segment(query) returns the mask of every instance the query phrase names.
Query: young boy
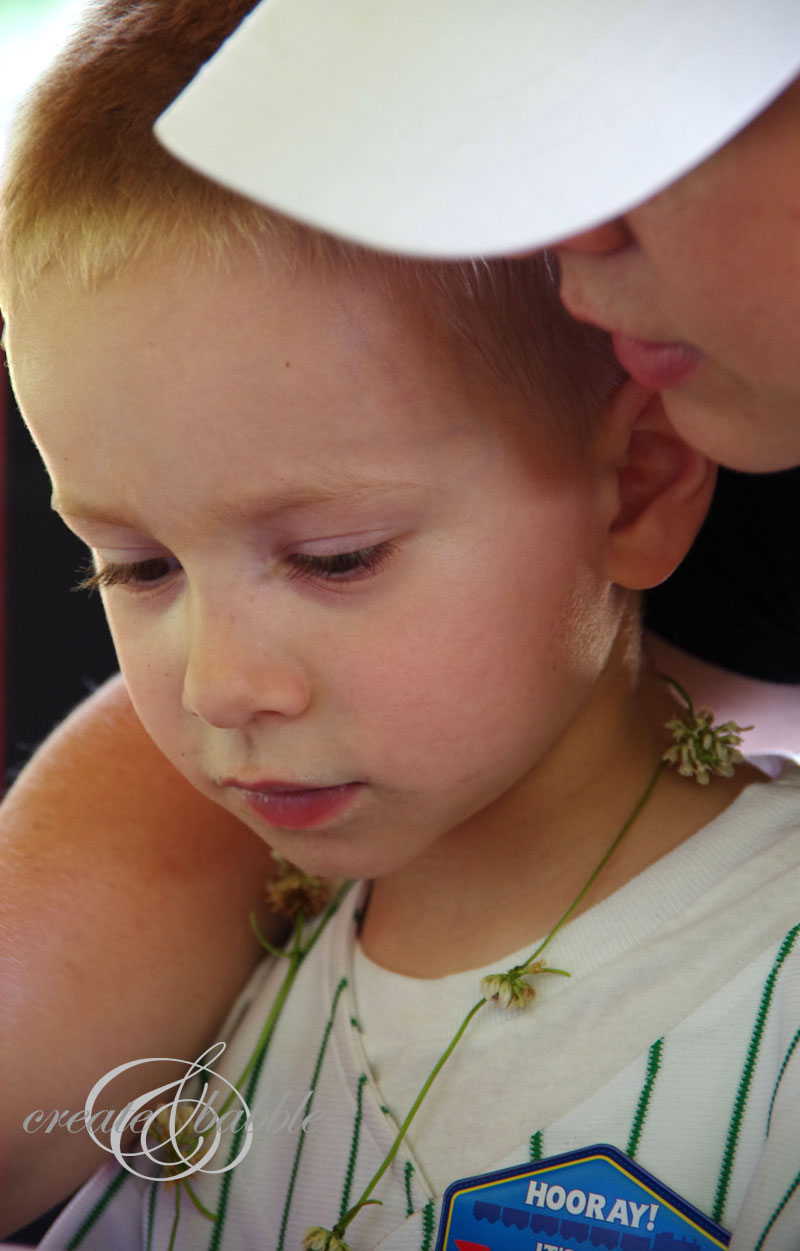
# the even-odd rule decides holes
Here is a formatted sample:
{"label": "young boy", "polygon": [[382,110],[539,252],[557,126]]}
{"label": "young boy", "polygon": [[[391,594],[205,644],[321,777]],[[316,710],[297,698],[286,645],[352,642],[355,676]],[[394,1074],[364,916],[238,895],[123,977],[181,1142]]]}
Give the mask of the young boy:
{"label": "young boy", "polygon": [[[800,801],[793,775],[769,785],[750,767],[703,787],[660,766],[675,702],[640,660],[637,591],[668,576],[689,545],[710,500],[714,468],[675,435],[657,399],[619,376],[605,338],[567,319],[539,259],[460,266],[392,262],[292,225],[197,179],[156,147],[149,130],[159,110],[242,14],[157,2],[98,6],[26,108],[11,157],[4,198],[0,284],[10,366],[21,407],[53,480],[54,506],[88,546],[131,697],[152,739],[186,778],[309,874],[360,879],[298,970],[265,1056],[243,1085],[249,1099],[302,1110],[299,1129],[270,1118],[234,1169],[189,1178],[203,1213],[183,1190],[129,1176],[114,1160],[89,1182],[47,1236],[44,1247],[299,1247],[403,1248],[508,1246],[525,1223],[527,1246],[720,1246],[733,1226],[736,1247],[797,1245],[797,957],[794,953]],[[397,1127],[481,990],[481,978],[517,967],[548,937],[635,814],[578,915],[553,936],[546,963],[572,976],[539,975],[535,1003],[510,1016],[492,1001],[471,1021],[374,1192],[337,1243],[308,1229],[335,1230],[390,1152]],[[269,958],[233,1012],[218,1073],[237,1082],[281,996],[287,961]],[[618,1187],[557,1184],[563,1156],[601,1143],[624,1152],[607,1164]],[[441,1202],[449,1182],[478,1177],[466,1216]],[[497,1170],[516,1169],[512,1203],[494,1203]],[[520,972],[484,993],[530,995]],[[457,1220],[476,1223],[482,1238],[459,1235]]]}

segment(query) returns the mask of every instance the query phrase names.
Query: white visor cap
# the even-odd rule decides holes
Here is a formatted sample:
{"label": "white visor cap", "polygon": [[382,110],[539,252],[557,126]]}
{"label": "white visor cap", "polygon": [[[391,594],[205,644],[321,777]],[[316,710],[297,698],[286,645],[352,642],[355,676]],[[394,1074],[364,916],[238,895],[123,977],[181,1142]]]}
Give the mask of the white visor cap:
{"label": "white visor cap", "polygon": [[704,159],[758,114],[800,72],[800,0],[263,0],[156,123],[156,135],[171,152],[205,175],[303,222],[370,246],[412,255],[448,257],[510,253],[537,248],[626,211]]}

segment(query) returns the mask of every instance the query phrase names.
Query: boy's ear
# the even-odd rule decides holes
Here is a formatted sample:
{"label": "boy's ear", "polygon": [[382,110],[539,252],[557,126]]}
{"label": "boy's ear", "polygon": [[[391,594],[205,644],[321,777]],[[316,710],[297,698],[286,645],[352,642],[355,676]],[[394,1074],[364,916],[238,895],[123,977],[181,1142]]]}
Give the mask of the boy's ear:
{"label": "boy's ear", "polygon": [[716,479],[716,465],[678,436],[665,412],[660,396],[629,379],[612,400],[601,438],[604,468],[610,493],[609,497],[607,543],[607,574],[610,580],[628,589],[642,589],[657,585],[669,576],[685,556],[708,511]]}

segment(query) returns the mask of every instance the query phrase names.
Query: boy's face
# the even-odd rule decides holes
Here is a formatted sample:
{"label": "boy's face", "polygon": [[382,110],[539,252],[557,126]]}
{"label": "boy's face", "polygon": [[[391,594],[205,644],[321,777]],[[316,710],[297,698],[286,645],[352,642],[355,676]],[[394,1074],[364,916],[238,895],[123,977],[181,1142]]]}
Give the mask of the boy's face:
{"label": "boy's face", "polygon": [[[726,465],[752,471],[785,468],[800,462],[800,161],[800,78],[775,103],[723,149],[679,181],[622,218],[567,241],[559,249],[563,275],[562,292],[567,307],[576,315],[625,337],[618,348],[621,361],[638,380],[663,388],[666,408],[678,431],[692,444]],[[677,354],[659,352],[658,345],[688,345],[677,353],[679,372],[671,377]]]}
{"label": "boy's face", "polygon": [[88,295],[75,295],[57,275],[42,280],[35,297],[8,319],[8,349],[17,395],[53,479],[56,507],[107,572],[104,601],[126,682],[142,721],[167,757],[196,787],[240,817],[279,850],[311,871],[362,876],[385,874],[447,842],[456,826],[484,834],[523,806],[537,765],[572,723],[608,655],[620,610],[603,577],[602,530],[590,456],[554,469],[530,404],[491,377],[424,319],[353,279],[292,277],[248,256],[227,276],[200,268],[147,266]]}

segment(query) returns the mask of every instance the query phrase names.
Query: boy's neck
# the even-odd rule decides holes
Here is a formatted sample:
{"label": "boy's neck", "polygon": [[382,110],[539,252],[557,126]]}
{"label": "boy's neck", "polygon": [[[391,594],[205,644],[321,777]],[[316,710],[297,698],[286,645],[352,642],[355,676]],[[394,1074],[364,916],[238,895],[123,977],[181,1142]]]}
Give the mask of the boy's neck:
{"label": "boy's neck", "polygon": [[[374,883],[360,935],[363,950],[375,963],[409,976],[434,977],[485,965],[544,937],[577,895],[641,797],[670,739],[663,725],[677,709],[662,681],[647,673],[631,693],[613,672],[510,802],[507,796],[439,841],[425,856]],[[580,912],[602,900],[719,815],[750,782],[764,779],[752,766],[741,766],[734,779],[715,778],[704,788],[668,769],[664,769],[648,802],[581,905]]]}

